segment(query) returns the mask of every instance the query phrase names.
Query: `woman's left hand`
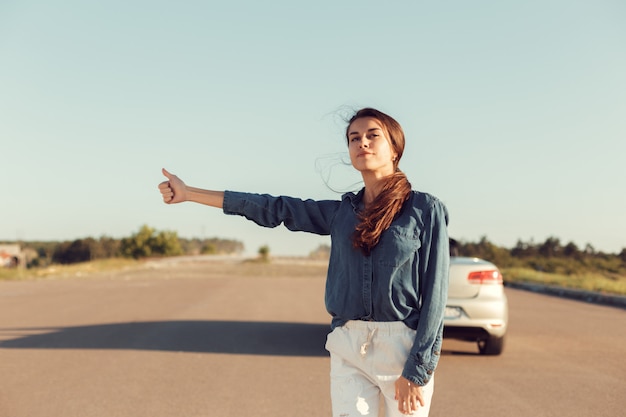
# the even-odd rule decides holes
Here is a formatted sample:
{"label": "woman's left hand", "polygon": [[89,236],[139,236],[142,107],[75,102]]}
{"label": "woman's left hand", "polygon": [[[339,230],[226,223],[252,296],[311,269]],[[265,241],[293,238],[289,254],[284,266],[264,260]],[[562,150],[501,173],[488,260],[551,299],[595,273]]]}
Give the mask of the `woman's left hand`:
{"label": "woman's left hand", "polygon": [[398,408],[401,413],[406,414],[411,414],[418,409],[419,406],[425,406],[425,402],[422,393],[422,387],[412,382],[401,376],[395,383],[395,398],[398,402]]}

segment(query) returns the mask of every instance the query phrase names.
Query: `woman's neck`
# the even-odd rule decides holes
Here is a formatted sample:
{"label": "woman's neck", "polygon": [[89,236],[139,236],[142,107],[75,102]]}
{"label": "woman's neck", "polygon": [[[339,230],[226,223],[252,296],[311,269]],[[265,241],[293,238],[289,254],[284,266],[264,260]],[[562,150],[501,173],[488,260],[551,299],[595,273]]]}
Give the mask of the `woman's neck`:
{"label": "woman's neck", "polygon": [[363,203],[365,207],[369,206],[376,198],[380,193],[383,187],[384,183],[385,177],[369,176],[363,175],[364,186]]}

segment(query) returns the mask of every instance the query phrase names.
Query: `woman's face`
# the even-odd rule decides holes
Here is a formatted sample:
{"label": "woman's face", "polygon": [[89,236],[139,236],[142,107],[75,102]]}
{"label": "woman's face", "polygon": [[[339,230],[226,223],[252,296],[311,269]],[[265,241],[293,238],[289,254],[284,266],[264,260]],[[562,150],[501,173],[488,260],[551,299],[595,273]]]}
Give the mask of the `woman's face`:
{"label": "woman's face", "polygon": [[352,165],[364,175],[374,174],[379,178],[393,174],[395,171],[395,160],[397,156],[391,146],[391,141],[387,138],[381,123],[376,119],[369,117],[363,117],[353,121],[348,130],[348,139],[349,153]]}

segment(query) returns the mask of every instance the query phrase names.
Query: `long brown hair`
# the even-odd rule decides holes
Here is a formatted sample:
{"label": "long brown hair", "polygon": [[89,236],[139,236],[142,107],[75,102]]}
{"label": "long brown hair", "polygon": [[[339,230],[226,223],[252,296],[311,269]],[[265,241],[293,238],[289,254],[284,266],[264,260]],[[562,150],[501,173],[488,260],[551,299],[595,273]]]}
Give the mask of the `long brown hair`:
{"label": "long brown hair", "polygon": [[373,108],[365,108],[356,112],[349,120],[346,130],[346,137],[349,143],[349,134],[350,125],[359,118],[370,117],[375,119],[381,124],[386,137],[390,141],[390,145],[397,156],[394,162],[395,172],[386,178],[381,191],[372,203],[358,215],[359,221],[352,237],[353,246],[361,251],[365,256],[369,256],[373,248],[378,244],[382,232],[389,228],[392,222],[398,215],[404,203],[410,197],[411,186],[405,174],[399,170],[398,165],[405,147],[405,137],[402,128],[398,122],[390,116]]}

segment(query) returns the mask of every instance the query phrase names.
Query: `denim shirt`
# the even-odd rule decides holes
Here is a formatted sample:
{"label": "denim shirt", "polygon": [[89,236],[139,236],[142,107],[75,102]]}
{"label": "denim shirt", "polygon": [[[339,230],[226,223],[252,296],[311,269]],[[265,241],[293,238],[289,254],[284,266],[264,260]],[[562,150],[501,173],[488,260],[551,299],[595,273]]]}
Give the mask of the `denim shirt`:
{"label": "denim shirt", "polygon": [[362,198],[364,191],[357,193],[345,193],[340,200],[303,200],[291,197],[254,194],[225,191],[223,213],[240,215],[262,226],[275,227],[282,224],[290,230],[331,236],[331,250],[325,290],[326,309],[332,317],[331,328],[341,326],[349,320],[402,321],[410,328],[416,330],[416,337],[402,374],[407,379],[419,385],[425,385],[434,371],[439,359],[443,333],[443,319],[448,290],[449,244],[447,232],[448,213],[442,202],[430,194],[413,191],[397,217],[381,235],[380,240],[367,257],[353,247],[351,238],[358,221],[358,214],[363,208]]}

